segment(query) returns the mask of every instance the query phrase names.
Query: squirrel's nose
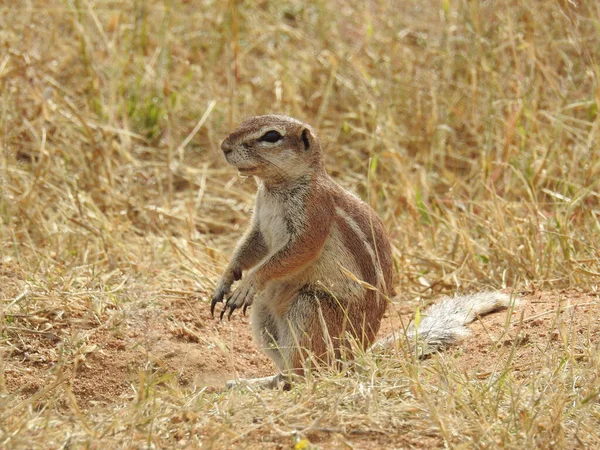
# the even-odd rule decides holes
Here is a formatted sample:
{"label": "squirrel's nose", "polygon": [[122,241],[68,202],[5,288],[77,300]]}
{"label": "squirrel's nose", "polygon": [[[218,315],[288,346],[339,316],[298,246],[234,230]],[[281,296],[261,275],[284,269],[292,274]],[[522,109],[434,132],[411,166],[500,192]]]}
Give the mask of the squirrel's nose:
{"label": "squirrel's nose", "polygon": [[227,139],[223,141],[221,145],[221,148],[224,154],[226,155],[232,151],[233,149],[229,141]]}

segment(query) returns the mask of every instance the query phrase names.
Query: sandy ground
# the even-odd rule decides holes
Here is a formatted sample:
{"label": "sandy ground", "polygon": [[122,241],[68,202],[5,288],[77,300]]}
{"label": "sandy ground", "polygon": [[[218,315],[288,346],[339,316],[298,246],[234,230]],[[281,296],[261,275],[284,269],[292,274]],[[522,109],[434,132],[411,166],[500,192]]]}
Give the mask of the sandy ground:
{"label": "sandy ground", "polygon": [[[15,316],[9,331],[13,336],[9,346],[3,346],[5,390],[24,399],[48,386],[60,370],[66,377],[81,408],[121,401],[134,395],[134,386],[139,382],[140,370],[151,368],[172,376],[179,385],[199,388],[222,389],[225,381],[232,378],[265,376],[274,373],[274,366],[268,358],[257,350],[252,340],[248,318],[238,313],[230,321],[213,319],[210,315],[208,303],[193,296],[167,295],[149,305],[133,303],[121,310],[108,311],[94,323],[72,312],[66,317],[53,316],[52,311],[37,311],[23,318]],[[566,333],[570,333],[569,340],[576,344],[590,333],[592,341],[600,340],[600,302],[597,295],[568,289],[568,291],[520,292],[521,303],[508,318],[506,310],[493,313],[470,325],[472,335],[460,344],[446,350],[455,357],[459,367],[485,377],[493,368],[503,364],[518,333],[521,337],[511,366],[524,375],[537,369],[535,357],[554,345],[563,345]],[[384,336],[398,328],[398,320],[409,321],[411,316],[406,305],[393,305],[386,315],[380,336]],[[83,342],[68,368],[60,362],[67,346],[66,341],[72,344],[77,338]],[[17,332],[30,328],[34,321],[54,323],[50,332]],[[495,342],[498,352],[490,351],[490,342]],[[29,327],[19,327],[19,321],[27,321]]]}

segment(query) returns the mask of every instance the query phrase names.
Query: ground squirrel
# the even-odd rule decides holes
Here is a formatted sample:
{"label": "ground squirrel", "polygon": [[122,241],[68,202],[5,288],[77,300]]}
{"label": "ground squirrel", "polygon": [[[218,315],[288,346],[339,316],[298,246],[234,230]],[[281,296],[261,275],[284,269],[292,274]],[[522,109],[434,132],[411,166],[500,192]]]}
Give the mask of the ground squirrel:
{"label": "ground squirrel", "polygon": [[[221,147],[227,161],[243,175],[254,176],[259,183],[251,224],[241,240],[217,286],[211,305],[213,315],[216,304],[227,298],[220,317],[251,305],[251,320],[254,336],[259,345],[274,361],[281,373],[303,373],[303,364],[309,355],[328,362],[339,357],[348,347],[351,338],[365,349],[373,344],[390,297],[393,293],[393,270],[392,249],[382,222],[372,208],[339,185],[326,173],[320,141],[310,126],[290,117],[278,115],[266,115],[247,119],[224,140]],[[477,316],[508,304],[508,296],[496,293],[484,293],[477,296],[449,299],[432,308],[414,332],[433,344],[446,344],[458,339],[465,331],[463,326]],[[232,284],[241,279],[236,289],[229,295]]]}

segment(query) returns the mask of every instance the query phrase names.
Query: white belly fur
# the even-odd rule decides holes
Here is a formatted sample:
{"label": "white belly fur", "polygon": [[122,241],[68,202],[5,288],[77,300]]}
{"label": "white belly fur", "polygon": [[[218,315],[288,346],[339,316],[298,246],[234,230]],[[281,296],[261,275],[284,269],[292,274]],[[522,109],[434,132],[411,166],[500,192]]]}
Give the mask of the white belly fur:
{"label": "white belly fur", "polygon": [[268,254],[264,260],[268,259],[284,247],[288,243],[290,236],[285,222],[283,218],[285,217],[284,205],[272,196],[260,196],[257,200],[257,209],[258,221],[260,225],[260,229],[269,250]]}

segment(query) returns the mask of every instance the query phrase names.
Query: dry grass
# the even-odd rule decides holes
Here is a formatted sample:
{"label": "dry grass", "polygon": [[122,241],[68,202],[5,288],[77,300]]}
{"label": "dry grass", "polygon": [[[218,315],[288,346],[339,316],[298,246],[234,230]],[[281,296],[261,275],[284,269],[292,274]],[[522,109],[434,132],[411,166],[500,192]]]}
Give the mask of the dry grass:
{"label": "dry grass", "polygon": [[[167,299],[185,299],[191,319],[200,324],[217,276],[247,220],[252,203],[253,183],[240,180],[219,156],[219,140],[246,116],[274,112],[288,113],[316,126],[326,147],[328,168],[340,183],[368,199],[382,216],[393,240],[399,302],[427,300],[440,293],[500,287],[533,290],[576,287],[596,301],[600,282],[600,102],[600,3],[532,0],[403,2],[255,2],[32,0],[0,8],[0,249],[0,393],[0,447],[95,447],[101,438],[104,446],[161,448],[177,446],[287,448],[321,441],[324,448],[402,447],[600,447],[600,357],[595,324],[554,323],[565,337],[570,329],[584,329],[577,341],[565,338],[536,356],[536,371],[524,376],[513,366],[510,350],[483,379],[444,354],[427,361],[363,355],[354,373],[326,375],[295,387],[290,393],[215,390],[179,383],[174,373],[160,366],[146,342],[153,331],[138,310],[159,311]],[[85,404],[69,382],[88,361],[98,342],[128,335],[135,320],[137,348],[127,348],[135,377],[129,390],[103,402]],[[43,366],[47,382],[30,391],[18,385],[19,379]],[[173,319],[179,335],[203,343],[203,335]],[[225,356],[235,358],[225,336],[219,343]],[[8,367],[17,385],[8,384]]]}

